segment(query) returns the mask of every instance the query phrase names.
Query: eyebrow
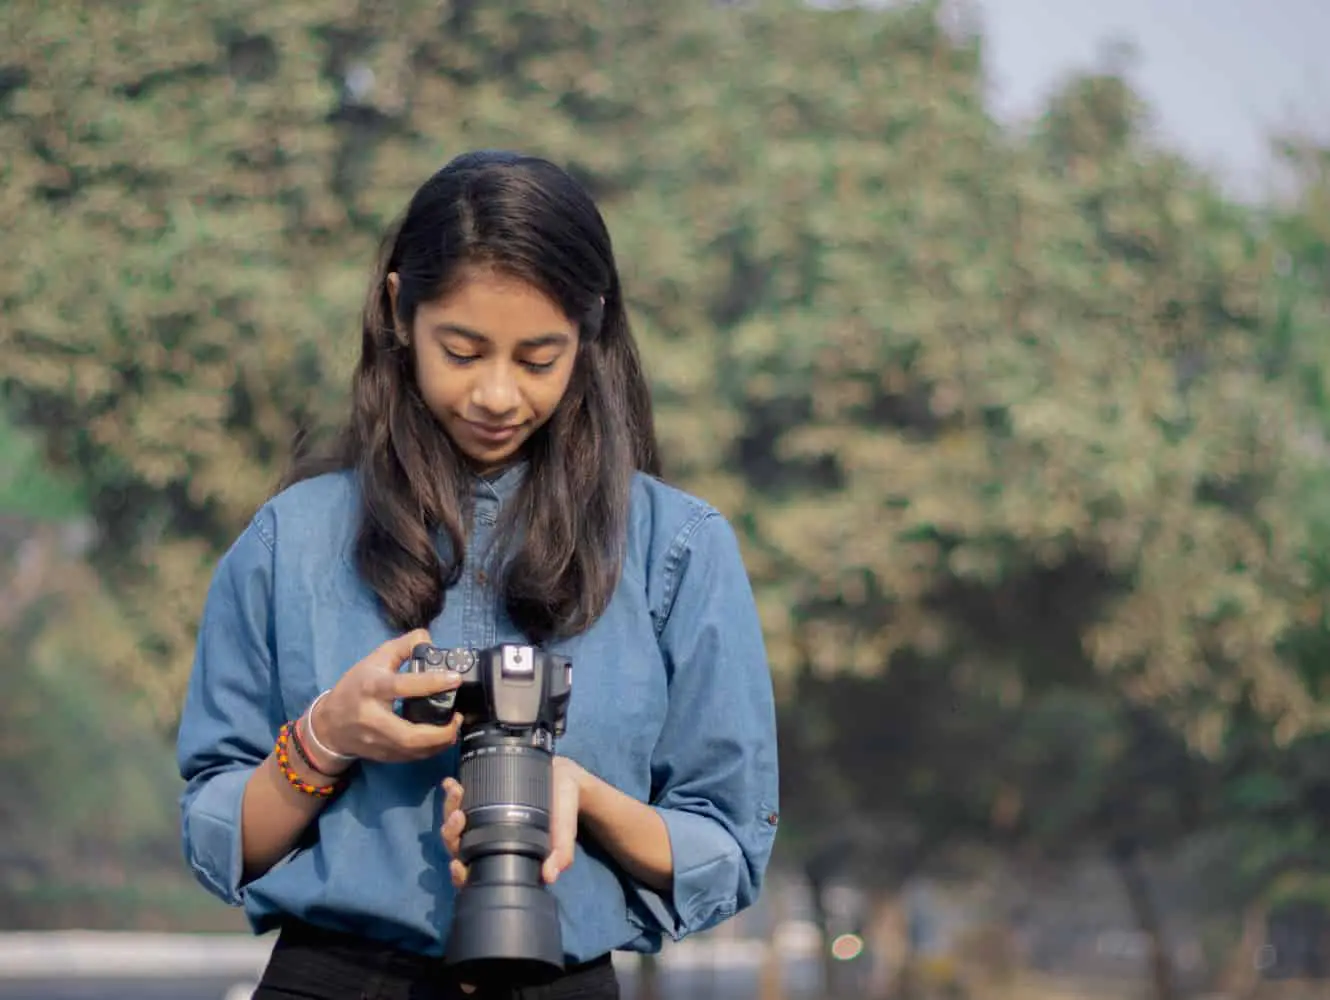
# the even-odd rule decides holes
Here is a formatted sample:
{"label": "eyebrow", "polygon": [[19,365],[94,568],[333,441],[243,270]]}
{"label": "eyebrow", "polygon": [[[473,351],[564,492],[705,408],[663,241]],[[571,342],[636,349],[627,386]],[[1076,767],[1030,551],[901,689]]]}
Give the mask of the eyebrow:
{"label": "eyebrow", "polygon": [[[461,325],[449,323],[441,323],[432,328],[436,334],[454,334],[477,343],[491,343],[490,338],[478,331]],[[560,332],[549,332],[520,340],[518,347],[533,348],[551,346],[562,346],[570,340],[568,334]]]}

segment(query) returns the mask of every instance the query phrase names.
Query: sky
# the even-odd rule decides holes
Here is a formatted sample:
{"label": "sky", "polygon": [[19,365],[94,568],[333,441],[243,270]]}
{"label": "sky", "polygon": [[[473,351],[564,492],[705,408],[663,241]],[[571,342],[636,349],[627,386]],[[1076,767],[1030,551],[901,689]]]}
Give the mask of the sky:
{"label": "sky", "polygon": [[1292,124],[1330,140],[1330,0],[973,0],[982,20],[994,105],[1000,116],[1019,119],[1038,107],[1040,99],[1068,72],[1097,66],[1104,44],[1122,38],[1134,43],[1136,54],[1126,74],[1152,108],[1159,139],[1213,168],[1234,195],[1260,198],[1271,182],[1270,134]]}

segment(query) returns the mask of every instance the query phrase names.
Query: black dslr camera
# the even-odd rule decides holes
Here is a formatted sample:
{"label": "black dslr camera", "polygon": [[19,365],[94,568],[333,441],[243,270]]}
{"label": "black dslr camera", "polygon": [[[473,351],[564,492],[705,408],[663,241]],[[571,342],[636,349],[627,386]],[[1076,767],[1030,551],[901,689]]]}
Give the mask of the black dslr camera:
{"label": "black dslr camera", "polygon": [[442,694],[402,701],[402,717],[411,722],[447,725],[456,713],[462,714],[459,774],[466,822],[458,859],[468,866],[468,881],[458,896],[445,957],[462,981],[482,984],[488,980],[539,982],[564,968],[557,902],[544,885],[540,870],[550,851],[551,780],[555,739],[564,734],[571,689],[571,661],[527,645],[506,644],[482,649],[444,648],[424,644],[414,647],[406,672],[450,671],[462,676],[460,687]]}

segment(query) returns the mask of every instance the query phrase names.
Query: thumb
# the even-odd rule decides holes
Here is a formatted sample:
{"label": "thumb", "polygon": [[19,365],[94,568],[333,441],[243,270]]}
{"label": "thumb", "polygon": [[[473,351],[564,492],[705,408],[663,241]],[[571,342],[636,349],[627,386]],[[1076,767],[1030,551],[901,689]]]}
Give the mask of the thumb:
{"label": "thumb", "polygon": [[416,629],[385,642],[373,653],[372,658],[379,669],[385,672],[396,672],[403,662],[411,658],[414,648],[418,645],[431,643],[430,633],[424,629]]}

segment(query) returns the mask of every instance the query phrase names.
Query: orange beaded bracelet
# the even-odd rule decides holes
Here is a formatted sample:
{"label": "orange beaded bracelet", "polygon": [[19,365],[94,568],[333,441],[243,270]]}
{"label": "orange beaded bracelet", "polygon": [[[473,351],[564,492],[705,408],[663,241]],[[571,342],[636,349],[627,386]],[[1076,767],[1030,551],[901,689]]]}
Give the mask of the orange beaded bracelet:
{"label": "orange beaded bracelet", "polygon": [[328,785],[321,786],[312,784],[303,780],[291,765],[289,755],[294,721],[282,724],[275,747],[275,756],[281,773],[294,788],[307,795],[324,798],[329,798],[341,790],[345,783],[345,777],[341,778]]}

